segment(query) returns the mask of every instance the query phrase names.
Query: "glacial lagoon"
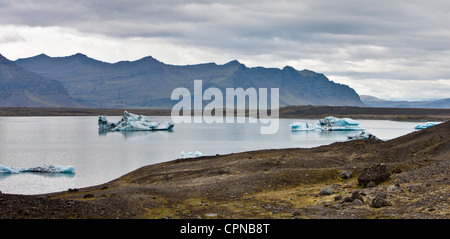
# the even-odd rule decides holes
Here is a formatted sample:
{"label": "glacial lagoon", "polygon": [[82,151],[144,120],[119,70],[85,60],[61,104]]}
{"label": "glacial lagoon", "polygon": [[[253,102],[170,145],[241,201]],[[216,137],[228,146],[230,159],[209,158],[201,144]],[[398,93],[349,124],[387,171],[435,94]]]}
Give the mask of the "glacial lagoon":
{"label": "glacial lagoon", "polygon": [[[0,117],[0,165],[28,168],[46,164],[61,165],[71,165],[75,167],[75,173],[20,173],[16,174],[0,173],[0,191],[4,193],[31,195],[62,191],[72,188],[78,188],[96,185],[108,182],[145,165],[155,164],[180,158],[180,152],[202,152],[205,156],[210,155],[234,153],[253,150],[287,148],[297,147],[308,148],[339,142],[347,141],[347,136],[355,135],[359,132],[332,132],[306,131],[292,132],[289,126],[292,122],[316,123],[319,119],[280,119],[278,133],[269,135],[260,135],[261,124],[257,123],[237,123],[230,124],[222,123],[207,124],[189,123],[176,124],[172,131],[109,132],[99,133],[96,116],[66,117]],[[416,122],[400,122],[384,120],[358,120],[361,126],[384,141],[415,131]],[[171,116],[149,116],[150,119],[159,122],[171,121]],[[116,116],[110,116],[110,121],[118,121],[122,117]]]}

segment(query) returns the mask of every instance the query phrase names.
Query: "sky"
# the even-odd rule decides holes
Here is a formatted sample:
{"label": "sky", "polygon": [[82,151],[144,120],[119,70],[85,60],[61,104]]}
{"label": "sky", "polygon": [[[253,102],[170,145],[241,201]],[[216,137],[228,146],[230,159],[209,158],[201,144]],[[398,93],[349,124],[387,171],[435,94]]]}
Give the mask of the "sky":
{"label": "sky", "polygon": [[300,0],[294,1],[274,0],[197,0],[193,1],[171,0],[151,1],[133,0],[122,1],[116,0],[0,0],[0,54],[11,60],[33,56],[43,53],[53,57],[82,53],[92,58],[112,63],[124,60],[133,61],[147,56],[151,56],[167,64],[178,65],[189,65],[213,62],[223,64],[235,59],[249,67],[259,66],[281,68],[288,65],[298,70],[306,69],[325,74],[332,81],[348,85],[361,95],[369,95],[392,100],[430,100],[450,97],[450,1],[378,0]]}

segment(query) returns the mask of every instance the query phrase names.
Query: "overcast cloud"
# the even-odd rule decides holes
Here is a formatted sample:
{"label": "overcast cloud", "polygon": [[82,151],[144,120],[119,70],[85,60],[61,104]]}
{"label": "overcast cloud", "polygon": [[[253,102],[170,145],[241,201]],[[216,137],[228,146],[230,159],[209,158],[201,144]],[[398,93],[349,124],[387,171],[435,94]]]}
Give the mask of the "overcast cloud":
{"label": "overcast cloud", "polygon": [[58,1],[0,0],[0,54],[12,60],[44,53],[51,56],[66,56],[81,52],[93,58],[109,62],[124,60],[134,60],[150,55],[168,64],[182,65],[214,62],[221,64],[236,59],[249,67],[260,66],[281,68],[288,64],[299,70],[308,69],[324,74],[331,80],[349,85],[360,94],[367,94],[388,99],[414,100],[448,98],[450,89],[450,0],[436,1],[338,1],[334,0],[282,1],[257,0],[253,1],[183,1],[179,0],[151,1],[86,0],[78,1],[62,0]]}

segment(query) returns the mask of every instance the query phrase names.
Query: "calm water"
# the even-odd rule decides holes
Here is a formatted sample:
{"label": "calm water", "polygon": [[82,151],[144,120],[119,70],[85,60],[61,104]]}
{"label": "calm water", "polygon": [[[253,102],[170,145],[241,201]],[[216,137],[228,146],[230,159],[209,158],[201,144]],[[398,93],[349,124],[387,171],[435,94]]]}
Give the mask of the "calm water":
{"label": "calm water", "polygon": [[[260,135],[260,124],[241,123],[227,124],[176,124],[172,132],[163,131],[155,132],[111,132],[104,134],[98,134],[97,117],[0,117],[0,164],[7,166],[24,167],[24,168],[40,166],[44,164],[67,165],[74,165],[77,172],[73,174],[25,173],[16,174],[0,173],[0,190],[4,193],[27,194],[37,194],[62,191],[72,188],[86,187],[105,183],[143,166],[171,160],[179,158],[181,151],[190,152],[200,151],[206,155],[233,153],[259,149],[301,147],[308,148],[347,140],[347,135],[355,135],[359,132],[291,132],[289,124],[295,121],[314,123],[319,120],[285,119],[280,119],[280,127],[278,133],[273,135]],[[380,120],[358,120],[365,129],[384,140],[394,138],[412,132],[417,123],[411,122],[400,122]],[[171,121],[171,117],[149,117],[153,120],[160,122]],[[122,117],[107,117],[111,121],[117,121]]]}

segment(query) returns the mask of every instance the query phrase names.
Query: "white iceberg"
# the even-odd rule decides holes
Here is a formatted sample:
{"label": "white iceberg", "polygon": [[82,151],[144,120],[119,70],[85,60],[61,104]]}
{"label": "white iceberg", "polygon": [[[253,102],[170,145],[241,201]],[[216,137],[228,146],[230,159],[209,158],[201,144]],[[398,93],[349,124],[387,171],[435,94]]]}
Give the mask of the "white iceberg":
{"label": "white iceberg", "polygon": [[422,125],[419,125],[415,126],[415,129],[420,129],[418,130],[422,129],[426,129],[427,128],[435,125],[439,123],[428,122]]}
{"label": "white iceberg", "polygon": [[359,122],[349,118],[338,118],[331,116],[329,116],[323,119],[322,119],[317,123],[317,127],[324,131],[364,131],[365,129],[359,126]]}
{"label": "white iceberg", "polygon": [[318,130],[316,126],[317,125],[311,124],[300,122],[294,122],[289,125],[290,126],[292,131],[313,131]]}
{"label": "white iceberg", "polygon": [[75,168],[74,166],[70,166],[50,165],[45,164],[41,166],[30,168],[8,167],[0,164],[0,173],[13,173],[28,172],[32,172],[53,173],[73,173],[75,172]]}
{"label": "white iceberg", "polygon": [[180,155],[182,159],[183,158],[184,158],[188,157],[186,158],[195,157],[199,157],[203,156],[203,153],[199,151],[194,152],[196,153],[191,152],[185,153],[183,150]]}
{"label": "white iceberg", "polygon": [[168,130],[173,128],[174,124],[168,122],[162,123],[154,122],[150,121],[147,117],[142,115],[138,115],[124,111],[124,115],[121,120],[116,123],[108,122],[108,121],[105,115],[99,116],[98,123],[99,127],[99,131],[143,131],[164,130]]}

